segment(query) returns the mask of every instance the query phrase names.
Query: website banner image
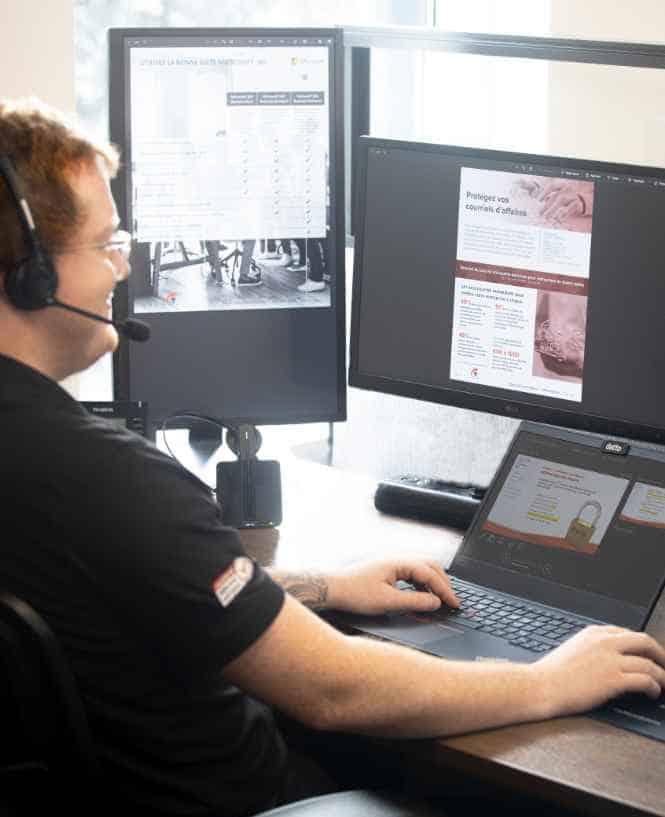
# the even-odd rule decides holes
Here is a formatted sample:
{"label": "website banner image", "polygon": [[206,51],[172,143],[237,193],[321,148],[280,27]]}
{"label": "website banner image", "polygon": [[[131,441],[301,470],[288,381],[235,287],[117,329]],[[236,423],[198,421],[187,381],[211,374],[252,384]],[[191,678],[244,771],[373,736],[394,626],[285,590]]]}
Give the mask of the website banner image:
{"label": "website banner image", "polygon": [[582,397],[594,192],[594,182],[462,167],[461,171],[450,377],[456,380],[580,402]]}
{"label": "website banner image", "polygon": [[638,482],[634,486],[619,516],[620,520],[654,528],[665,529],[665,488]]}
{"label": "website banner image", "polygon": [[628,485],[629,480],[524,455],[518,455],[483,526],[483,531],[537,545],[591,555],[596,553]]}

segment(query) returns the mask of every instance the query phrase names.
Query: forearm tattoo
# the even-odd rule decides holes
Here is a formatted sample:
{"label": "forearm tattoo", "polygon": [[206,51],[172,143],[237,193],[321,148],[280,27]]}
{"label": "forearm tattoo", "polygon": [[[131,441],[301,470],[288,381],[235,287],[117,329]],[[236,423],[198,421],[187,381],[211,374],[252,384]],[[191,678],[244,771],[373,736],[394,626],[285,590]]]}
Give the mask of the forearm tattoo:
{"label": "forearm tattoo", "polygon": [[304,605],[312,609],[320,609],[325,607],[328,599],[328,583],[321,574],[313,573],[274,573],[273,578],[292,596]]}

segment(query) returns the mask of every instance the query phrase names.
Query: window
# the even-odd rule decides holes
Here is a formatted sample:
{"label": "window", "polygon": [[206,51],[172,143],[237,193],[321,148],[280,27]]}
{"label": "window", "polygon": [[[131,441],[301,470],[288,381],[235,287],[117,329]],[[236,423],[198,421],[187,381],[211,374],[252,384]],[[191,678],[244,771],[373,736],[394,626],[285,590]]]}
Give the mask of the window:
{"label": "window", "polygon": [[219,27],[262,26],[266,27],[368,25],[425,25],[428,21],[428,0],[364,0],[361,4],[355,0],[318,0],[314,4],[308,0],[222,0],[216,3],[209,0],[120,0],[110,3],[105,0],[78,0],[76,7],[76,46],[77,56],[76,75],[78,112],[83,121],[101,135],[107,134],[107,53],[106,30],[113,27]]}
{"label": "window", "polygon": [[[375,135],[665,166],[665,70],[488,56],[431,49],[372,47],[370,132]],[[595,0],[393,0],[232,0],[119,0],[112,5],[104,0],[77,0],[77,80],[79,115],[101,135],[106,135],[106,28],[111,27],[148,26],[269,26],[318,25],[377,26],[393,25],[434,27],[443,30],[486,34],[653,42],[658,32],[665,31],[665,4],[660,0],[642,0],[638,15],[633,4]],[[335,462],[382,476],[410,472],[486,483],[514,427],[514,421],[350,389],[349,422],[336,432]],[[82,383],[83,398],[102,399],[110,397],[110,361],[106,359]],[[451,426],[457,440],[470,440],[451,451]],[[458,462],[454,450],[464,452]]]}
{"label": "window", "polygon": [[[319,0],[315,3],[304,0],[224,0],[218,3],[207,0],[119,0],[111,4],[105,0],[79,0],[76,4],[76,70],[77,108],[80,119],[92,133],[107,139],[108,129],[108,64],[106,30],[112,27],[199,27],[263,26],[268,27],[358,25],[425,25],[428,21],[428,1],[424,0],[365,0],[361,4],[354,0]],[[80,399],[97,400],[112,399],[111,359],[108,355],[81,376],[78,388]]]}

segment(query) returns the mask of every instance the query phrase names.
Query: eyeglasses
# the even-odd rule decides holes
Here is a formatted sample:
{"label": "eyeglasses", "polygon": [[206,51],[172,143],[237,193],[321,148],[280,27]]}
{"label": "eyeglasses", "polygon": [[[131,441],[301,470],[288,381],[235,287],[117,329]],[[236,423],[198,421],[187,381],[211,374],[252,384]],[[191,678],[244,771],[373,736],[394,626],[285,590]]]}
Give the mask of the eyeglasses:
{"label": "eyeglasses", "polygon": [[116,230],[108,241],[100,244],[88,244],[66,247],[57,253],[60,255],[76,253],[90,250],[94,250],[109,254],[113,252],[117,252],[122,256],[124,260],[128,260],[130,255],[132,236],[128,231],[122,230]]}

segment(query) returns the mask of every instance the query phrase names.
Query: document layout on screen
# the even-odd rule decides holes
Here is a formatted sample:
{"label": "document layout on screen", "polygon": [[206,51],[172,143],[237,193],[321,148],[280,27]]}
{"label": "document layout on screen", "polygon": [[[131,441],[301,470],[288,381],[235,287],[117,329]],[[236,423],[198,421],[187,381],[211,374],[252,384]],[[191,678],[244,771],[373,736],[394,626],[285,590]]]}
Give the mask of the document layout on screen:
{"label": "document layout on screen", "polygon": [[461,169],[450,371],[453,380],[580,402],[582,398],[593,213],[594,183],[575,178],[551,177],[465,167]]}
{"label": "document layout on screen", "polygon": [[622,510],[619,518],[624,521],[659,529],[665,529],[665,487],[637,482],[634,486],[628,499]]}
{"label": "document layout on screen", "polygon": [[131,49],[131,93],[134,98],[147,100],[145,105],[132,105],[131,135],[133,232],[138,241],[199,240],[300,237],[321,238],[326,236],[329,124],[329,57],[327,47],[175,47]]}
{"label": "document layout on screen", "polygon": [[503,486],[483,526],[483,531],[511,539],[524,541],[543,546],[592,555],[596,553],[629,484],[629,480],[538,458],[520,454],[516,458]]}

